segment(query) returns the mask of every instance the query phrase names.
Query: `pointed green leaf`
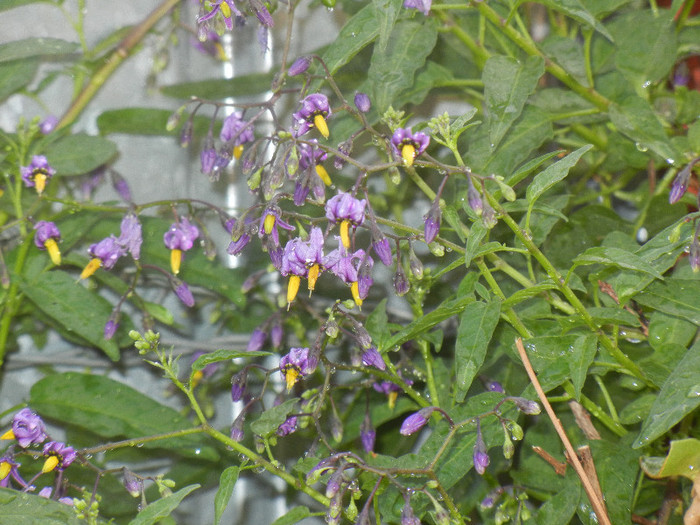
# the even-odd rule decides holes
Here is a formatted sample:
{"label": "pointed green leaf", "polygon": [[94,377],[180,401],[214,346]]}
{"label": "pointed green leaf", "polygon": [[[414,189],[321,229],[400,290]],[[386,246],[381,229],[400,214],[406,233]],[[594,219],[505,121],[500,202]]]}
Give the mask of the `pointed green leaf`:
{"label": "pointed green leaf", "polygon": [[6,62],[34,57],[51,56],[58,56],[71,54],[79,49],[79,44],[55,38],[41,37],[43,38],[31,38],[0,44],[0,62]]}
{"label": "pointed green leaf", "polygon": [[80,337],[101,350],[111,359],[116,362],[119,358],[119,348],[117,342],[113,340],[105,340],[103,329],[114,307],[107,300],[98,294],[88,290],[72,276],[60,270],[54,270],[40,273],[29,280],[19,279],[17,281],[22,291],[43,313],[57,322],[64,329],[72,335]]}
{"label": "pointed green leaf", "polygon": [[500,318],[500,312],[501,306],[500,302],[485,303],[480,301],[467,305],[461,315],[455,346],[455,401],[459,403],[463,401],[474,378],[483,364],[489,343]]}
{"label": "pointed green leaf", "polygon": [[555,495],[544,503],[538,510],[534,520],[537,525],[559,525],[569,523],[576,511],[581,495],[581,484],[577,477],[570,472],[562,481],[563,488]]}
{"label": "pointed green leaf", "polygon": [[35,75],[39,65],[39,60],[24,59],[4,63],[0,63],[0,102],[12,94],[24,87],[32,81]]}
{"label": "pointed green leaf", "polygon": [[214,499],[214,505],[215,509],[214,518],[214,525],[218,525],[231,497],[234,486],[239,478],[240,468],[237,466],[230,466],[223,471],[220,477],[219,486]]}
{"label": "pointed green leaf", "polygon": [[252,95],[256,95],[269,89],[273,78],[273,73],[258,73],[256,74],[245,75],[229,79],[213,79],[182,83],[162,87],[161,92],[166,96],[182,99],[189,99],[193,96],[217,100],[229,97],[243,97]]}
{"label": "pointed green leaf", "polygon": [[580,400],[581,391],[587,377],[587,372],[597,352],[597,337],[593,334],[586,334],[578,337],[573,345],[573,351],[568,360],[571,378],[574,387],[576,400]]}
{"label": "pointed green leaf", "polygon": [[[114,133],[122,133],[135,135],[158,136],[178,136],[184,122],[188,118],[186,114],[182,116],[182,123],[170,132],[166,128],[168,120],[173,111],[149,108],[122,108],[124,109],[108,110],[100,114],[97,119],[97,124],[101,134],[106,135]],[[211,119],[203,116],[194,118],[194,136],[204,136],[210,125]]]}
{"label": "pointed green leaf", "polygon": [[416,71],[424,64],[425,60],[432,50],[437,40],[437,26],[431,19],[422,23],[409,20],[401,21],[394,26],[387,47],[383,50],[375,48],[371,61],[368,73],[368,77],[373,95],[372,100],[380,115],[395,101],[398,96],[412,86]]}
{"label": "pointed green leaf", "polygon": [[655,282],[650,285],[641,293],[635,296],[636,301],[653,309],[688,320],[696,325],[700,325],[700,304],[698,300],[698,281],[693,279],[669,279],[668,282]]}
{"label": "pointed green leaf", "polygon": [[270,352],[258,351],[243,351],[219,349],[213,352],[202,355],[196,359],[192,366],[192,371],[197,371],[201,370],[210,364],[223,361],[226,361],[237,358],[254,357],[260,357],[272,355]]}
{"label": "pointed green leaf", "polygon": [[650,275],[658,279],[663,279],[663,275],[653,266],[637,255],[624,249],[610,246],[597,246],[589,249],[573,259],[573,268],[585,265],[598,264],[609,265],[645,273]]}
{"label": "pointed green leaf", "polygon": [[254,433],[263,437],[267,437],[276,431],[281,424],[284,423],[290,413],[294,411],[297,405],[298,399],[294,398],[285,401],[279,405],[269,408],[255,421],[251,423],[250,428]]}
{"label": "pointed green leaf", "polygon": [[183,499],[189,494],[201,486],[198,484],[193,484],[185,487],[146,506],[128,525],[152,525],[169,516],[180,504]]}
{"label": "pointed green leaf", "polygon": [[50,164],[56,171],[58,176],[83,175],[105,164],[114,158],[117,152],[116,146],[112,141],[96,136],[91,136],[83,133],[63,137],[46,148],[45,154]]}
{"label": "pointed green leaf", "polygon": [[530,57],[523,63],[509,57],[501,56],[493,56],[486,62],[482,77],[485,86],[484,90],[485,98],[488,110],[486,123],[489,129],[490,144],[492,148],[498,147],[505,134],[521,114],[526,101],[529,95],[534,92],[539,79],[544,73],[544,60],[540,57]]}
{"label": "pointed green leaf", "polygon": [[563,13],[577,21],[594,29],[606,38],[612,42],[613,36],[609,33],[603,24],[599,22],[584,4],[579,0],[543,0],[543,4],[553,9]]}
{"label": "pointed green leaf", "polygon": [[700,342],[696,342],[688,351],[675,368],[663,385],[639,434],[633,446],[637,448],[647,445],[665,433],[700,404],[700,379],[697,374],[700,369]]}
{"label": "pointed green leaf", "polygon": [[[103,376],[68,372],[49,375],[40,380],[32,386],[30,394],[30,405],[43,416],[88,430],[92,433],[112,440],[143,437],[173,432],[192,428],[190,421],[173,408],[164,406],[127,385]],[[215,459],[219,456],[214,449],[202,444],[202,439],[194,436],[182,436],[144,443],[143,447],[173,449],[186,456],[201,459]]]}
{"label": "pointed green leaf", "polygon": [[275,520],[271,525],[292,525],[304,519],[312,516],[312,514],[308,508],[304,506],[297,506],[293,508],[283,516]]}
{"label": "pointed green leaf", "polygon": [[374,10],[379,21],[379,37],[375,47],[381,52],[385,50],[395,23],[402,9],[402,4],[403,0],[372,0],[375,9]]}
{"label": "pointed green leaf", "polygon": [[599,479],[602,492],[605,496],[605,500],[611,523],[615,524],[632,523],[631,513],[637,484],[639,469],[639,460],[640,452],[635,450],[630,446],[633,439],[632,434],[628,434],[616,441],[598,440],[591,440],[589,443]]}
{"label": "pointed green leaf", "polygon": [[642,467],[646,474],[654,478],[660,478],[674,476],[683,476],[694,481],[700,471],[700,440],[692,438],[671,441],[671,445],[668,455],[664,458],[648,457],[642,458]]}
{"label": "pointed green leaf", "polygon": [[367,5],[355,14],[343,27],[338,36],[331,45],[327,48],[322,57],[328,68],[331,74],[335,73],[361,50],[375,40],[379,34],[380,28],[374,5]]}
{"label": "pointed green leaf", "polygon": [[2,515],[2,522],[15,525],[31,525],[35,524],[48,525],[79,525],[84,524],[85,520],[79,520],[74,512],[73,507],[41,496],[7,488],[0,487],[0,507]]}
{"label": "pointed green leaf", "polygon": [[592,146],[589,144],[578,149],[545,169],[534,177],[526,192],[526,197],[531,206],[545,192],[558,182],[562,180],[568,175],[569,171]]}

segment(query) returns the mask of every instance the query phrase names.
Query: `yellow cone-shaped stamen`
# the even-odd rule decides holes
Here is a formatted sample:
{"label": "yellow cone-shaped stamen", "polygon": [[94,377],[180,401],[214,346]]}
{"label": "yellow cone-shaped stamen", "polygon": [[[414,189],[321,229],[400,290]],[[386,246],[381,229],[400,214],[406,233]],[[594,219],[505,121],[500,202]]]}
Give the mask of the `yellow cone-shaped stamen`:
{"label": "yellow cone-shaped stamen", "polygon": [[182,250],[178,249],[171,250],[171,255],[170,259],[172,272],[176,275],[179,273],[182,259]]}
{"label": "yellow cone-shaped stamen", "polygon": [[10,472],[12,467],[10,463],[6,462],[0,462],[0,480],[4,479],[8,476]]}
{"label": "yellow cone-shaped stamen", "polygon": [[233,156],[236,160],[240,159],[244,149],[244,145],[238,145],[233,147]]}
{"label": "yellow cone-shaped stamen", "polygon": [[324,167],[324,166],[323,166],[319,164],[315,167],[316,172],[320,178],[324,183],[327,186],[331,186],[332,182],[328,173]]}
{"label": "yellow cone-shaped stamen", "polygon": [[298,370],[294,368],[290,368],[285,371],[285,378],[286,382],[287,390],[290,391],[296,382],[300,374]]}
{"label": "yellow cone-shaped stamen", "polygon": [[35,174],[34,178],[34,182],[36,190],[38,194],[42,194],[44,190],[46,185],[47,177],[45,173],[40,172]]}
{"label": "yellow cone-shaped stamen", "polygon": [[301,278],[296,275],[291,275],[288,282],[287,299],[288,307],[289,309],[289,305],[293,302],[299,290],[300,286]]}
{"label": "yellow cone-shaped stamen", "polygon": [[406,166],[412,166],[413,162],[415,158],[415,147],[411,144],[403,144],[401,151],[402,157]]}
{"label": "yellow cone-shaped stamen", "polygon": [[388,394],[388,405],[391,410],[393,410],[395,406],[398,395],[398,392],[393,391]]}
{"label": "yellow cone-shaped stamen", "polygon": [[229,5],[224,1],[223,1],[219,4],[220,6],[221,11],[225,18],[230,18],[231,16],[231,10]]}
{"label": "yellow cone-shaped stamen", "polygon": [[80,276],[80,279],[84,279],[89,277],[94,274],[97,269],[99,269],[102,263],[101,259],[97,258],[93,258],[83,270]]}
{"label": "yellow cone-shaped stamen", "polygon": [[349,231],[350,221],[346,219],[341,222],[340,228],[341,240],[343,244],[346,249],[350,249],[351,244],[350,242]]}
{"label": "yellow cone-shaped stamen", "polygon": [[44,243],[45,248],[46,248],[53,263],[57,266],[61,264],[61,254],[55,239],[49,237]]}
{"label": "yellow cone-shaped stamen", "polygon": [[0,440],[11,440],[15,439],[15,436],[12,430],[13,429],[10,429],[0,436]]}
{"label": "yellow cone-shaped stamen", "polygon": [[42,473],[47,473],[53,471],[59,463],[59,458],[56,456],[51,456],[46,459],[46,460],[42,468]]}
{"label": "yellow cone-shaped stamen", "polygon": [[275,225],[276,219],[275,215],[271,214],[267,214],[265,217],[263,225],[264,229],[264,231],[267,235],[271,234]]}
{"label": "yellow cone-shaped stamen", "polygon": [[203,377],[204,374],[203,374],[202,370],[198,370],[193,373],[191,383],[192,388],[195,388],[200,382]]}
{"label": "yellow cone-shaped stamen", "polygon": [[361,307],[363,302],[362,298],[360,297],[359,290],[359,286],[358,282],[353,282],[351,285],[351,292],[354,300],[358,307]]}
{"label": "yellow cone-shaped stamen", "polygon": [[216,56],[218,60],[224,61],[228,60],[228,58],[224,49],[222,45],[218,42],[214,44],[214,45],[216,52]]}
{"label": "yellow cone-shaped stamen", "polygon": [[315,264],[309,268],[308,275],[308,287],[310,294],[315,288],[316,282],[320,274],[320,266],[317,264]]}
{"label": "yellow cone-shaped stamen", "polygon": [[329,138],[329,131],[328,126],[325,119],[323,115],[319,113],[314,116],[314,125],[325,138]]}

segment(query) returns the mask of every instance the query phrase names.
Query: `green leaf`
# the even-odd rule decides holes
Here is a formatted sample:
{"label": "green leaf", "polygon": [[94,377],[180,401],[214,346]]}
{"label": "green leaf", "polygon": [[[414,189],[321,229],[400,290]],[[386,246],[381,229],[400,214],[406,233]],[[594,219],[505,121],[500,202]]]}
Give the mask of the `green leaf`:
{"label": "green leaf", "polygon": [[41,37],[43,38],[29,38],[11,42],[0,45],[0,62],[7,62],[34,57],[51,56],[58,56],[67,55],[72,53],[79,49],[79,44],[55,38]]}
{"label": "green leaf", "polygon": [[611,104],[609,111],[611,121],[619,132],[634,141],[641,150],[649,149],[656,153],[669,164],[674,164],[684,158],[682,154],[676,150],[668,138],[661,122],[647,101],[639,97],[629,96],[618,104]]}
{"label": "green leaf", "polygon": [[573,259],[573,264],[572,269],[583,265],[600,264],[609,265],[636,271],[648,274],[657,279],[663,279],[662,274],[653,266],[637,255],[624,249],[610,246],[597,246],[589,249]]}
{"label": "green leaf", "polygon": [[267,410],[255,421],[251,423],[250,428],[254,433],[263,437],[267,437],[275,432],[282,423],[284,423],[290,413],[293,412],[297,405],[298,399],[294,398],[285,401],[279,405],[272,407]]}
{"label": "green leaf", "polygon": [[519,290],[515,292],[502,303],[502,309],[510,308],[526,300],[539,295],[550,290],[558,289],[558,287],[551,282],[544,282],[530,287]]}
{"label": "green leaf", "polygon": [[203,369],[210,364],[223,361],[228,361],[235,358],[260,357],[272,355],[270,352],[258,351],[243,351],[219,349],[213,352],[202,355],[196,359],[192,366],[192,371],[198,371]]}
{"label": "green leaf", "polygon": [[597,339],[594,334],[580,335],[573,344],[573,351],[568,360],[571,378],[574,387],[576,400],[580,400],[581,391],[587,377],[587,372],[597,352]]}
{"label": "green leaf", "polygon": [[528,339],[523,342],[528,356],[536,372],[543,389],[546,392],[560,385],[570,377],[572,366],[568,363],[582,350],[574,348],[580,336],[574,335],[558,335],[554,336],[541,336]]}
{"label": "green leaf", "polygon": [[[635,425],[644,421],[648,415],[656,398],[656,394],[648,393],[649,394],[644,394],[636,398],[622,409],[619,414],[619,420],[624,425]],[[647,371],[642,366],[642,368],[646,374]]]}
{"label": "green leaf", "polygon": [[587,151],[591,149],[593,145],[588,144],[571,153],[562,159],[549,166],[544,170],[535,176],[533,180],[528,187],[526,193],[526,197],[532,208],[535,201],[544,193],[558,182],[562,180],[568,175],[569,171]]}
{"label": "green leaf", "polygon": [[172,326],[174,322],[173,314],[166,308],[160,304],[147,301],[143,301],[143,306],[148,314],[158,321],[169,326]]}
{"label": "green leaf", "polygon": [[146,506],[128,525],[152,525],[164,518],[169,516],[180,504],[183,499],[189,494],[201,486],[198,484],[193,484],[185,487]]}
{"label": "green leaf", "polygon": [[486,303],[479,301],[467,305],[461,315],[455,346],[455,402],[462,403],[474,378],[483,364],[489,343],[500,318],[501,303],[497,302]]}
{"label": "green leaf", "polygon": [[696,325],[700,325],[700,303],[698,303],[698,281],[691,279],[672,279],[662,282],[654,282],[642,292],[634,297],[636,301],[653,309],[688,320]]}
{"label": "green leaf", "polygon": [[229,502],[235,485],[239,477],[240,469],[238,466],[230,466],[223,471],[220,477],[219,486],[214,499],[214,506],[215,510],[214,515],[214,525],[218,525],[225,510]]}
{"label": "green leaf", "polygon": [[111,359],[116,362],[119,358],[119,346],[114,340],[105,340],[103,330],[113,308],[109,301],[99,295],[88,290],[81,284],[75,281],[74,277],[60,270],[39,273],[30,280],[18,278],[17,281],[23,293],[46,315],[59,323],[61,327],[72,335],[78,336],[101,350]]}
{"label": "green leaf", "polygon": [[24,87],[32,81],[35,75],[39,65],[39,61],[30,59],[0,63],[0,101],[4,100],[12,94]]}
{"label": "green leaf", "polygon": [[700,342],[696,342],[688,351],[675,368],[662,387],[640,432],[633,446],[637,448],[647,445],[664,434],[684,417],[700,405],[700,379],[697,372],[700,368]]}
{"label": "green leaf", "polygon": [[307,507],[303,506],[297,506],[293,508],[283,516],[275,520],[271,525],[292,525],[300,521],[313,515]]}
{"label": "green leaf", "polygon": [[[60,421],[64,424],[74,425],[109,439],[136,438],[173,432],[193,428],[188,419],[172,408],[164,406],[127,385],[103,376],[68,372],[46,376],[33,385],[30,392],[30,405],[42,415]],[[142,445],[147,448],[164,448],[177,450],[182,455],[199,459],[215,459],[219,456],[213,448],[202,445],[202,440],[192,436],[182,436],[148,442]]]}
{"label": "green leaf", "polygon": [[[550,35],[544,39],[540,45],[543,52],[563,68],[575,79],[580,83],[587,86],[588,82],[586,72],[585,59],[583,45],[576,40],[556,34]],[[560,94],[556,91],[549,88],[547,96],[551,98],[553,94]],[[573,94],[573,100],[582,100],[575,94]],[[563,91],[563,93],[571,93],[568,91]]]}
{"label": "green leaf", "polygon": [[696,478],[700,469],[700,440],[692,438],[671,441],[670,449],[668,454],[665,458],[651,457],[643,457],[641,465],[645,473],[649,476],[656,479],[665,477],[676,476],[683,476],[691,480]]}
{"label": "green leaf", "polygon": [[379,38],[376,44],[376,48],[381,52],[385,51],[394,26],[402,8],[402,0],[372,0],[375,9],[374,10],[379,21]]}
{"label": "green leaf", "polygon": [[606,38],[612,41],[613,37],[580,0],[543,0],[543,4],[555,10],[563,13],[577,21],[594,29]]}
{"label": "green leaf", "polygon": [[369,333],[377,347],[382,348],[389,335],[388,326],[388,318],[386,308],[387,299],[385,297],[377,304],[367,318],[365,323],[365,327]]}
{"label": "green leaf", "polygon": [[[124,108],[115,110],[106,110],[97,117],[97,124],[101,134],[106,135],[114,133],[122,133],[135,135],[158,136],[178,136],[181,125],[169,132],[166,128],[168,120],[173,111],[149,108]],[[194,135],[204,135],[208,129],[211,119],[207,117],[194,117]],[[182,119],[183,125],[188,115],[183,115]]]}
{"label": "green leaf", "polygon": [[631,448],[632,435],[628,434],[615,442],[603,440],[590,440],[590,445],[600,483],[601,490],[604,495],[611,523],[620,524],[632,522],[631,513],[639,469],[639,459],[640,453]]}
{"label": "green leaf", "polygon": [[213,79],[182,83],[162,87],[160,92],[167,96],[182,99],[189,99],[193,96],[197,96],[202,98],[218,100],[230,97],[242,97],[256,95],[269,89],[273,78],[273,73],[258,73],[227,79]]}
{"label": "green leaf", "polygon": [[376,39],[380,30],[379,19],[376,13],[374,5],[367,5],[359,11],[345,24],[337,37],[331,45],[327,48],[322,57],[331,74],[335,74],[340,68],[346,64],[360,51]]}
{"label": "green leaf", "polygon": [[[615,64],[625,77],[629,79],[637,92],[643,97],[650,84],[666,78],[675,64],[677,48],[676,26],[669,10],[669,15],[662,16],[647,9],[630,11],[621,15],[609,27],[614,36],[616,47]],[[640,39],[640,34],[647,35]]]}
{"label": "green leaf", "polygon": [[[469,267],[476,254],[481,246],[481,242],[484,238],[486,236],[487,230],[482,221],[478,221],[473,224],[468,236],[465,248],[464,261],[465,266]],[[463,201],[463,205],[466,209],[468,205],[467,201]]]}
{"label": "green leaf", "polygon": [[523,165],[512,174],[507,176],[505,182],[514,187],[514,186],[527,177],[546,161],[562,153],[561,149],[556,151],[550,152],[539,156]]}
{"label": "green leaf", "polygon": [[658,351],[663,346],[667,344],[677,344],[687,348],[690,343],[697,333],[697,326],[686,320],[676,316],[669,315],[657,310],[652,313],[649,319],[648,336],[648,342],[653,349]]}
{"label": "green leaf", "polygon": [[537,525],[559,525],[569,523],[576,511],[581,495],[581,485],[576,476],[572,474],[568,474],[561,483],[563,487],[558,493],[548,500],[539,508],[535,517],[535,521]]}
{"label": "green leaf", "polygon": [[43,525],[84,525],[85,521],[77,518],[72,506],[37,495],[0,487],[0,509],[2,509],[2,521],[8,524],[17,525],[34,525],[39,523]]}
{"label": "green leaf", "polygon": [[449,318],[462,312],[467,305],[475,300],[472,296],[468,296],[448,300],[440,304],[437,308],[414,321],[394,335],[381,347],[380,352],[386,351],[413,339],[418,335],[430,329],[441,322]]}
{"label": "green leaf", "polygon": [[386,48],[382,50],[375,47],[368,72],[368,79],[373,96],[372,101],[380,115],[392,104],[401,93],[407,90],[412,86],[415,73],[422,66],[435,45],[437,38],[437,26],[431,20],[423,23],[407,20],[401,21],[394,26],[389,42]]}
{"label": "green leaf", "polygon": [[59,176],[80,175],[85,174],[105,164],[114,158],[117,152],[116,146],[112,141],[96,136],[91,136],[84,133],[79,133],[64,137],[49,145],[45,152],[46,157]]}
{"label": "green leaf", "polygon": [[505,134],[521,114],[526,101],[529,95],[534,92],[539,79],[544,73],[544,60],[538,56],[529,58],[523,63],[512,58],[504,56],[493,56],[486,62],[483,72],[484,91],[485,99],[488,109],[486,123],[489,129],[490,144],[492,148],[498,147]]}

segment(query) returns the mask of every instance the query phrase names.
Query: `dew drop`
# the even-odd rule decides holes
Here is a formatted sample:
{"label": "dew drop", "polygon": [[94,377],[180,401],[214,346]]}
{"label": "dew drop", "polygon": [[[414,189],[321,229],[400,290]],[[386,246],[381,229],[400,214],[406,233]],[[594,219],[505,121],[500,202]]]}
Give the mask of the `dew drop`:
{"label": "dew drop", "polygon": [[639,142],[636,142],[635,145],[637,149],[641,152],[645,152],[648,151],[648,146]]}
{"label": "dew drop", "polygon": [[700,397],[700,384],[697,384],[692,386],[689,390],[686,395],[686,397],[691,398],[695,398]]}

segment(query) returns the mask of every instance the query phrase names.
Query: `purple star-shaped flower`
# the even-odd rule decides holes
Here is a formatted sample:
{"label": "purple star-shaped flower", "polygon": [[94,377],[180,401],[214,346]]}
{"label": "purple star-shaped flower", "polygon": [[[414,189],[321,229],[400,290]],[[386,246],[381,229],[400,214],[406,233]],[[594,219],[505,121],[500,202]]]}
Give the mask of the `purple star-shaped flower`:
{"label": "purple star-shaped flower", "polygon": [[163,240],[166,247],[171,250],[171,267],[173,274],[178,275],[182,256],[182,252],[190,250],[193,246],[194,242],[199,236],[199,231],[197,227],[189,222],[186,217],[182,217],[177,222],[173,223],[168,231],[164,235]]}
{"label": "purple star-shaped flower", "polygon": [[21,177],[26,187],[34,187],[39,195],[43,192],[47,182],[56,172],[49,164],[47,158],[42,155],[34,155],[29,166],[21,167]]}
{"label": "purple star-shaped flower", "polygon": [[328,138],[329,132],[326,120],[332,113],[328,99],[324,94],[316,93],[307,96],[301,103],[301,109],[297,112],[293,113],[294,123],[294,127],[293,136],[299,137],[305,134],[312,128],[316,127],[325,138]]}
{"label": "purple star-shaped flower", "polygon": [[59,265],[61,262],[61,254],[57,244],[61,237],[61,233],[55,223],[47,221],[38,221],[34,227],[35,233],[34,242],[37,247],[42,250],[47,250],[52,261],[55,265]]}
{"label": "purple star-shaped flower", "polygon": [[413,133],[410,128],[399,128],[394,133],[391,140],[392,146],[397,157],[402,158],[406,166],[411,166],[416,158],[426,150],[430,141],[430,137],[422,132]]}
{"label": "purple star-shaped flower", "polygon": [[243,13],[237,8],[235,2],[232,0],[220,0],[211,3],[211,11],[205,13],[198,17],[197,22],[199,25],[214,17],[217,13],[221,13],[224,19],[225,24],[228,30],[233,30],[233,24],[232,13],[237,17],[242,17]]}
{"label": "purple star-shaped flower", "polygon": [[291,348],[289,353],[283,356],[280,360],[280,372],[286,382],[287,389],[290,390],[299,378],[309,374],[316,370],[317,360],[311,356],[309,348],[305,347],[303,348]]}
{"label": "purple star-shaped flower", "polygon": [[12,424],[12,429],[1,436],[0,439],[17,439],[19,446],[25,448],[33,444],[42,443],[47,437],[44,424],[41,418],[29,408],[24,408],[15,414]]}
{"label": "purple star-shaped flower", "polygon": [[261,238],[265,235],[270,235],[275,247],[280,246],[279,239],[278,226],[289,231],[295,230],[293,226],[281,219],[281,210],[275,206],[269,206],[261,216],[259,228],[259,235]]}
{"label": "purple star-shaped flower", "polygon": [[61,471],[68,467],[75,459],[77,455],[73,447],[67,446],[64,442],[51,441],[44,446],[43,453],[47,458],[42,469],[43,472],[49,472],[55,469]]}
{"label": "purple star-shaped flower", "polygon": [[365,199],[359,200],[348,193],[342,192],[329,199],[325,206],[326,216],[332,223],[340,223],[341,240],[345,248],[350,248],[349,226],[354,228],[364,223],[365,211],[367,203]]}
{"label": "purple star-shaped flower", "polygon": [[221,141],[225,144],[225,148],[232,151],[234,158],[239,159],[242,153],[244,144],[254,140],[253,126],[243,119],[242,113],[238,112],[234,112],[225,119],[219,136]]}

